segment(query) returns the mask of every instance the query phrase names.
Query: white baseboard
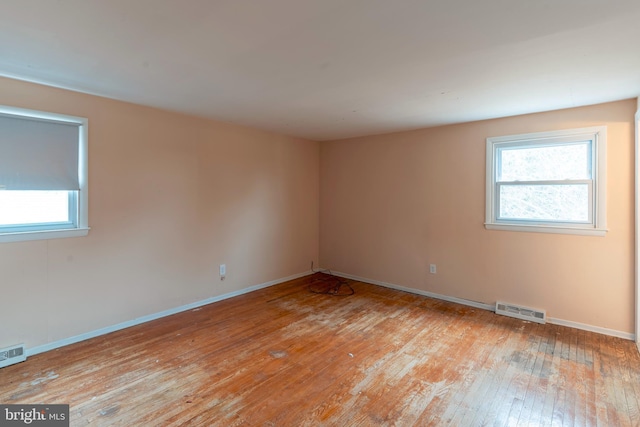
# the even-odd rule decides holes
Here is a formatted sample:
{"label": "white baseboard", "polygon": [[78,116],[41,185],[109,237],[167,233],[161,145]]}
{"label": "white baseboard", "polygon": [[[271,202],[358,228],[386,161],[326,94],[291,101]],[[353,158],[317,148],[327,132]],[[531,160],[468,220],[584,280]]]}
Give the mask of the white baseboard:
{"label": "white baseboard", "polygon": [[[252,286],[246,288],[192,303],[148,315],[114,325],[38,346],[26,350],[27,357],[52,350],[123,329],[182,312],[227,299],[312,274],[312,270]],[[494,312],[495,306],[488,304],[439,294],[361,277],[345,273],[332,271],[334,275],[420,295],[446,301],[465,305]],[[554,318],[547,317],[547,323],[574,328],[635,341],[635,335],[630,333]],[[313,271],[325,271],[326,269],[317,268]]]}
{"label": "white baseboard", "polygon": [[494,311],[495,305],[491,305],[469,300],[439,294],[413,288],[405,287],[385,282],[360,277],[340,272],[333,272],[334,275],[360,281],[398,290],[442,300],[461,304],[485,310]]}
{"label": "white baseboard", "polygon": [[103,335],[130,327],[175,314],[227,299],[261,289],[309,275],[314,272],[309,271],[301,273],[252,286],[236,291],[198,301],[188,304],[148,315],[78,335],[42,345],[27,349],[26,352],[27,357],[52,350],[82,341]]}
{"label": "white baseboard", "polygon": [[635,341],[635,334],[626,332],[619,331],[601,327],[556,318],[547,317],[547,323],[583,330],[625,339],[628,340]]}
{"label": "white baseboard", "polygon": [[[345,273],[333,271],[334,275],[377,285],[433,298],[450,302],[457,303],[477,308],[495,312],[495,305],[488,304],[460,298],[443,295],[413,288],[410,288],[376,280],[364,278],[357,276]],[[547,317],[547,323],[583,330],[625,339],[635,341],[635,334],[610,329],[551,317]]]}

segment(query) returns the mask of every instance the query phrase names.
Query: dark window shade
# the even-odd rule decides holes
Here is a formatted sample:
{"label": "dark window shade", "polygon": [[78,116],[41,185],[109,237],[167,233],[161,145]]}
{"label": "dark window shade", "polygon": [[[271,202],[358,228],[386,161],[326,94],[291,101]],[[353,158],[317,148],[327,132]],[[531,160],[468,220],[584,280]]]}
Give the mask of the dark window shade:
{"label": "dark window shade", "polygon": [[79,124],[5,115],[0,115],[0,189],[13,190],[64,190],[68,191],[79,190],[78,164],[79,158]]}

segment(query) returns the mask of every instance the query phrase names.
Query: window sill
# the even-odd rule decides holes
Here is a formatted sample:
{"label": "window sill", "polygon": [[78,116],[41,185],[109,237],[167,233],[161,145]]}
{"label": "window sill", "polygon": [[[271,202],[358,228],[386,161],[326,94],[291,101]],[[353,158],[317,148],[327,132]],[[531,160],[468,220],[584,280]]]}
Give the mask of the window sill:
{"label": "window sill", "polygon": [[521,232],[534,232],[541,233],[564,234],[575,235],[598,236],[602,237],[606,235],[607,229],[599,228],[584,228],[572,227],[552,226],[530,225],[524,225],[485,223],[485,228],[489,230],[497,230]]}
{"label": "window sill", "polygon": [[4,243],[24,241],[40,240],[44,240],[61,238],[80,237],[87,236],[89,231],[88,227],[83,228],[66,229],[56,230],[36,231],[9,233],[0,233],[0,243]]}

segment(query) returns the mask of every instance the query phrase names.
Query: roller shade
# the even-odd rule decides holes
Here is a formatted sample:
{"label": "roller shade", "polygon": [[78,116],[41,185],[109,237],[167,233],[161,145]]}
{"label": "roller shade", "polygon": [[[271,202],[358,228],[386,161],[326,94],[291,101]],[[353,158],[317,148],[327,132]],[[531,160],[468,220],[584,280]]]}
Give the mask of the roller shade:
{"label": "roller shade", "polygon": [[0,189],[13,190],[79,190],[78,164],[79,154],[79,130],[80,124],[6,115],[0,115]]}

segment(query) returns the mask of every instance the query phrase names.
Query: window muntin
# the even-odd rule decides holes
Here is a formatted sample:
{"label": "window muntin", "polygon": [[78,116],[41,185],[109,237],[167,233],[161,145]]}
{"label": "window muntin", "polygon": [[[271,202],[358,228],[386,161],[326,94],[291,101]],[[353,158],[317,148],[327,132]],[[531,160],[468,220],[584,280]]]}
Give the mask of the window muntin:
{"label": "window muntin", "polygon": [[503,229],[520,231],[565,232],[572,234],[603,234],[606,214],[604,202],[605,198],[605,179],[606,127],[591,128],[491,138],[487,138],[487,202],[486,225],[487,229]]}

